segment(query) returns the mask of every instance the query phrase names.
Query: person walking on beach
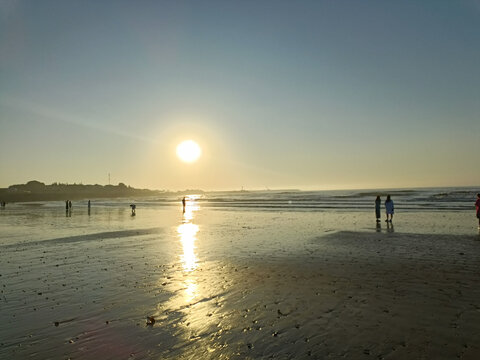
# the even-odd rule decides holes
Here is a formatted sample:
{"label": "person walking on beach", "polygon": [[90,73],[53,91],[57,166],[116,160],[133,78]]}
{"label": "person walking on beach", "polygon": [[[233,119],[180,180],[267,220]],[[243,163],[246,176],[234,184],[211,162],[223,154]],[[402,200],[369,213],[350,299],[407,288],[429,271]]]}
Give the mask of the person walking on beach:
{"label": "person walking on beach", "polygon": [[377,196],[375,202],[375,207],[376,221],[377,223],[380,222],[381,214],[380,205],[381,207],[381,200],[380,196]]}
{"label": "person walking on beach", "polygon": [[[386,222],[392,222],[393,218],[394,210],[394,206],[393,199],[392,201],[390,195],[387,195],[387,198],[385,202],[386,216]],[[389,214],[390,216],[390,221],[389,218]]]}
{"label": "person walking on beach", "polygon": [[476,215],[479,222],[478,230],[479,229],[480,231],[480,193],[477,193],[477,199],[475,203],[476,209]]}
{"label": "person walking on beach", "polygon": [[185,213],[186,203],[186,197],[183,197],[182,201],[183,209],[183,213]]}

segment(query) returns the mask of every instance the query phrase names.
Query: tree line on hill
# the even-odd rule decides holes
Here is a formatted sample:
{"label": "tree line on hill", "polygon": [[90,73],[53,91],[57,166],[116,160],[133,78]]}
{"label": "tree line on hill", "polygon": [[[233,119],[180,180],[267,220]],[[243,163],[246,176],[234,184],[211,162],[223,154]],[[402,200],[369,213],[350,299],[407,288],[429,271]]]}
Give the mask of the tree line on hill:
{"label": "tree line on hill", "polygon": [[55,183],[48,185],[38,181],[33,180],[24,184],[12,185],[7,188],[0,189],[0,201],[5,202],[45,201],[54,201],[70,199],[75,200],[101,198],[138,197],[153,196],[167,193],[165,191],[142,189],[138,189],[128,186],[123,183],[116,185],[99,185],[67,184]]}

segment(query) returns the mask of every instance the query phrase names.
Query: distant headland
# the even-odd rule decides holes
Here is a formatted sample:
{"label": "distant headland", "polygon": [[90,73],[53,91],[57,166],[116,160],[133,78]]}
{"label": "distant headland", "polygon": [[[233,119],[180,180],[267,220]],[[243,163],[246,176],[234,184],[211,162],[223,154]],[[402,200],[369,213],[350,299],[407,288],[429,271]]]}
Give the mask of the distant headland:
{"label": "distant headland", "polygon": [[[34,180],[24,184],[12,185],[7,188],[0,188],[0,201],[5,202],[49,201],[92,199],[99,198],[117,198],[144,197],[170,194],[175,193],[161,190],[137,189],[122,183],[115,185],[98,185],[70,184],[54,183],[50,185]],[[186,190],[186,192],[191,192],[202,193],[202,190]],[[185,192],[178,192],[179,195]]]}

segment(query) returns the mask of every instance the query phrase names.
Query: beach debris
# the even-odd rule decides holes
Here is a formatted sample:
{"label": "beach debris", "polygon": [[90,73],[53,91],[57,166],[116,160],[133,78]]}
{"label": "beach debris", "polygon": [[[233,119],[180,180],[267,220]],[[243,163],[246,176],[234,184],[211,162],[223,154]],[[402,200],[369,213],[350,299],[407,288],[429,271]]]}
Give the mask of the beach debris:
{"label": "beach debris", "polygon": [[155,320],[154,316],[147,316],[147,319],[146,324],[150,326],[153,326],[155,322]]}
{"label": "beach debris", "polygon": [[78,318],[70,318],[72,319],[68,319],[60,321],[55,321],[54,324],[57,328],[60,324],[61,323],[68,323],[76,320]]}
{"label": "beach debris", "polygon": [[277,309],[277,314],[281,316],[286,316],[290,315],[291,311],[290,311],[284,309],[284,311],[282,311],[279,309]]}

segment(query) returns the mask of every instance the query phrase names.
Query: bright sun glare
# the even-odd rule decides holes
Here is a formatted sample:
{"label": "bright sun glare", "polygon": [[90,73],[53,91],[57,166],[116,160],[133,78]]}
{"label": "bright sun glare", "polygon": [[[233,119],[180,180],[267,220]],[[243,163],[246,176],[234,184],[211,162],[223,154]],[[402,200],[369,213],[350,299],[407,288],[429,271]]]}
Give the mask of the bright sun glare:
{"label": "bright sun glare", "polygon": [[182,142],[177,146],[176,151],[178,157],[183,161],[189,163],[196,161],[200,156],[201,154],[201,149],[197,143],[191,140],[187,140]]}

